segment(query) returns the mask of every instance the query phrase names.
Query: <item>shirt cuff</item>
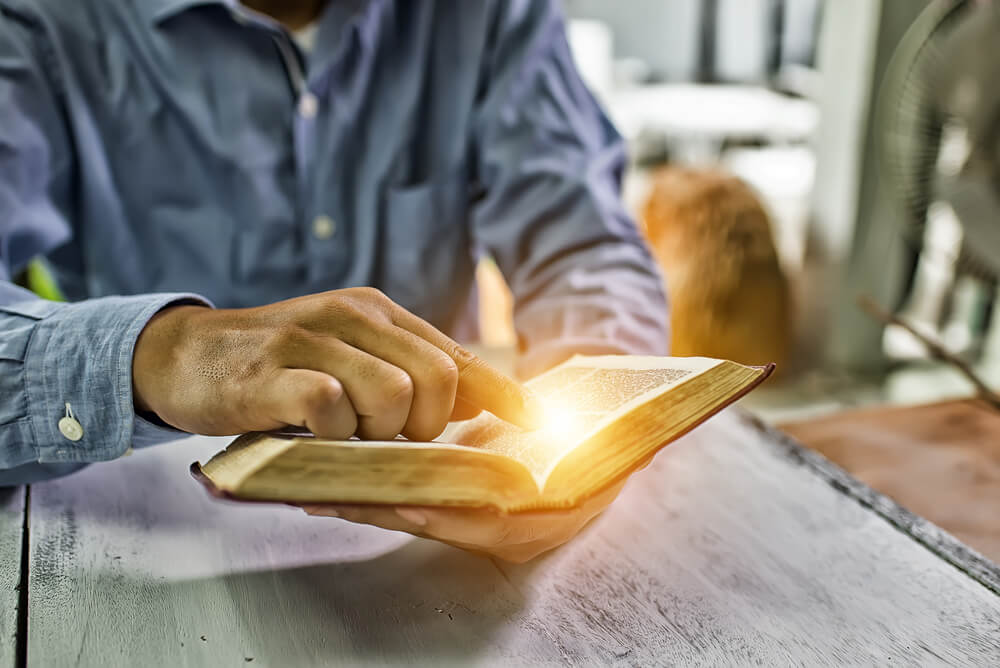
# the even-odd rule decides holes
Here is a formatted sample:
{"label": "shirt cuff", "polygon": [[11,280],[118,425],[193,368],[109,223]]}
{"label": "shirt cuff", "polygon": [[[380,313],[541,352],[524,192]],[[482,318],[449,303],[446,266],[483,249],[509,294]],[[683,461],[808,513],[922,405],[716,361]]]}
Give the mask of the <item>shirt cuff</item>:
{"label": "shirt cuff", "polygon": [[630,354],[631,351],[623,347],[614,345],[606,341],[576,337],[562,337],[537,346],[518,356],[515,365],[515,375],[522,380],[528,380],[558,365],[576,355],[605,355]]}
{"label": "shirt cuff", "polygon": [[515,367],[516,374],[523,379],[531,378],[561,363],[576,354],[592,355],[625,354],[667,355],[668,339],[665,316],[652,308],[648,314],[619,305],[597,305],[584,299],[552,299],[523,308],[515,319],[519,334],[520,352]]}
{"label": "shirt cuff", "polygon": [[[25,357],[25,380],[29,419],[37,450],[37,462],[44,463],[90,462],[109,460],[122,456],[136,439],[142,446],[183,437],[185,433],[155,425],[135,415],[132,390],[132,360],[135,343],[141,331],[154,315],[167,306],[188,303],[211,306],[206,300],[194,294],[159,294],[131,297],[106,297],[57,306],[36,323]],[[60,420],[69,416],[79,424],[79,429],[60,427]]]}
{"label": "shirt cuff", "polygon": [[132,448],[139,449],[192,436],[189,432],[182,431],[163,423],[156,423],[147,419],[140,414],[134,414],[134,419],[131,443]]}

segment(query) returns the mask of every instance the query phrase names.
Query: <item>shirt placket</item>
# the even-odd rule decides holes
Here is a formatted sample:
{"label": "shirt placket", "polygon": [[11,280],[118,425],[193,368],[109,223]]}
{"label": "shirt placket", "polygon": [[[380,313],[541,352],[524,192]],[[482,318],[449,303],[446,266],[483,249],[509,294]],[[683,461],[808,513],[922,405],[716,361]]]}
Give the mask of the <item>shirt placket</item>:
{"label": "shirt placket", "polygon": [[336,220],[330,211],[318,209],[313,199],[316,151],[321,108],[321,100],[310,87],[299,55],[286,34],[274,34],[274,39],[288,75],[295,98],[295,104],[293,124],[293,145],[298,191],[296,195],[297,209],[296,214],[306,227],[304,237],[310,277],[316,273],[316,258],[326,258],[327,262],[331,256],[329,245],[335,243],[338,232]]}

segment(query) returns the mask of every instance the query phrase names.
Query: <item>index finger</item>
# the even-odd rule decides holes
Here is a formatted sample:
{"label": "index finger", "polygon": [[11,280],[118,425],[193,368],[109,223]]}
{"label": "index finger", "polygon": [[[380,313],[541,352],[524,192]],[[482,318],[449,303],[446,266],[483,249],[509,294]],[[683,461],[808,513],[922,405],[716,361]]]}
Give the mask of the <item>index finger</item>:
{"label": "index finger", "polygon": [[529,430],[539,428],[542,423],[542,411],[539,401],[531,391],[461,346],[429,323],[399,307],[391,314],[394,324],[422,338],[443,351],[455,362],[459,374],[456,395],[467,402],[492,413],[500,418]]}

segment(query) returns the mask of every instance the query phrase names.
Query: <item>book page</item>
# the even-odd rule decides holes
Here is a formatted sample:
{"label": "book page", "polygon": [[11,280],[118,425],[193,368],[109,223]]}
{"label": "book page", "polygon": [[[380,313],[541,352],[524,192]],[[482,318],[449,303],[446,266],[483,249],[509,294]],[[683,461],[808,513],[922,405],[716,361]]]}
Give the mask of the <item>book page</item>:
{"label": "book page", "polygon": [[593,434],[637,405],[715,366],[719,362],[700,358],[665,358],[605,356],[574,359],[526,384],[541,398],[546,408],[547,425],[539,430],[528,432],[485,413],[446,432],[442,440],[485,449],[519,461],[527,467],[542,488],[548,475],[560,459]]}

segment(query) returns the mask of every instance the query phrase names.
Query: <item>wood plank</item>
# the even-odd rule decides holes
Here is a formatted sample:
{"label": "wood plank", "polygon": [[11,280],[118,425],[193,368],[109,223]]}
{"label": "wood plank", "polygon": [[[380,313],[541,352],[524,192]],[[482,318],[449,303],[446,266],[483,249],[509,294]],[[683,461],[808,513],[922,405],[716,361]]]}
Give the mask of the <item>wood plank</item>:
{"label": "wood plank", "polygon": [[[688,437],[691,442],[656,460],[651,468],[660,473],[664,485],[633,485],[630,496],[615,505],[615,529],[593,539],[588,558],[560,553],[550,561],[563,560],[564,567],[539,580],[502,564],[510,579],[527,595],[544,603],[532,613],[563,630],[562,638],[587,638],[589,643],[603,642],[638,665],[660,663],[682,665],[923,665],[929,663],[994,666],[1000,661],[1000,600],[989,588],[942,561],[936,553],[918,545],[906,531],[893,530],[885,517],[857,499],[875,500],[876,492],[851,498],[856,489],[842,485],[849,477],[829,462],[750,420],[724,416]],[[897,520],[909,515],[910,527],[922,533],[931,526],[883,498],[882,512]],[[564,646],[567,663],[587,663],[576,640]],[[650,509],[659,506],[666,519],[657,533],[650,533]],[[616,549],[621,536],[643,536],[626,551]],[[953,547],[957,541],[937,530],[938,545]],[[659,625],[663,644],[658,646],[649,627]]]}
{"label": "wood plank", "polygon": [[226,441],[198,438],[148,451],[31,488],[29,665],[141,665],[268,665],[401,664],[566,665],[864,664],[950,662],[963,665],[1000,665],[1000,597],[978,578],[912,537],[903,526],[822,473],[826,464],[801,458],[797,449],[730,410],[660,454],[649,468],[635,476],[617,502],[569,546],[530,564],[515,567],[431,542],[333,519],[308,517],[293,508],[229,504],[209,499],[187,475],[187,463],[208,457]]}
{"label": "wood plank", "polygon": [[946,530],[993,561],[1000,558],[1000,411],[977,399],[962,399],[911,406],[884,406],[845,411],[836,414],[783,425],[784,431],[836,463],[857,478]]}
{"label": "wood plank", "polygon": [[950,564],[1000,596],[1000,565],[971,548],[927,519],[917,515],[885,495],[868,486],[822,455],[798,443],[790,436],[750,415],[742,415],[743,421],[761,433],[767,444],[792,461],[812,469],[814,473],[834,488],[853,498]]}
{"label": "wood plank", "polygon": [[0,488],[0,668],[13,668],[17,663],[19,635],[19,623],[22,565],[22,547],[24,524],[25,488],[21,487]]}

